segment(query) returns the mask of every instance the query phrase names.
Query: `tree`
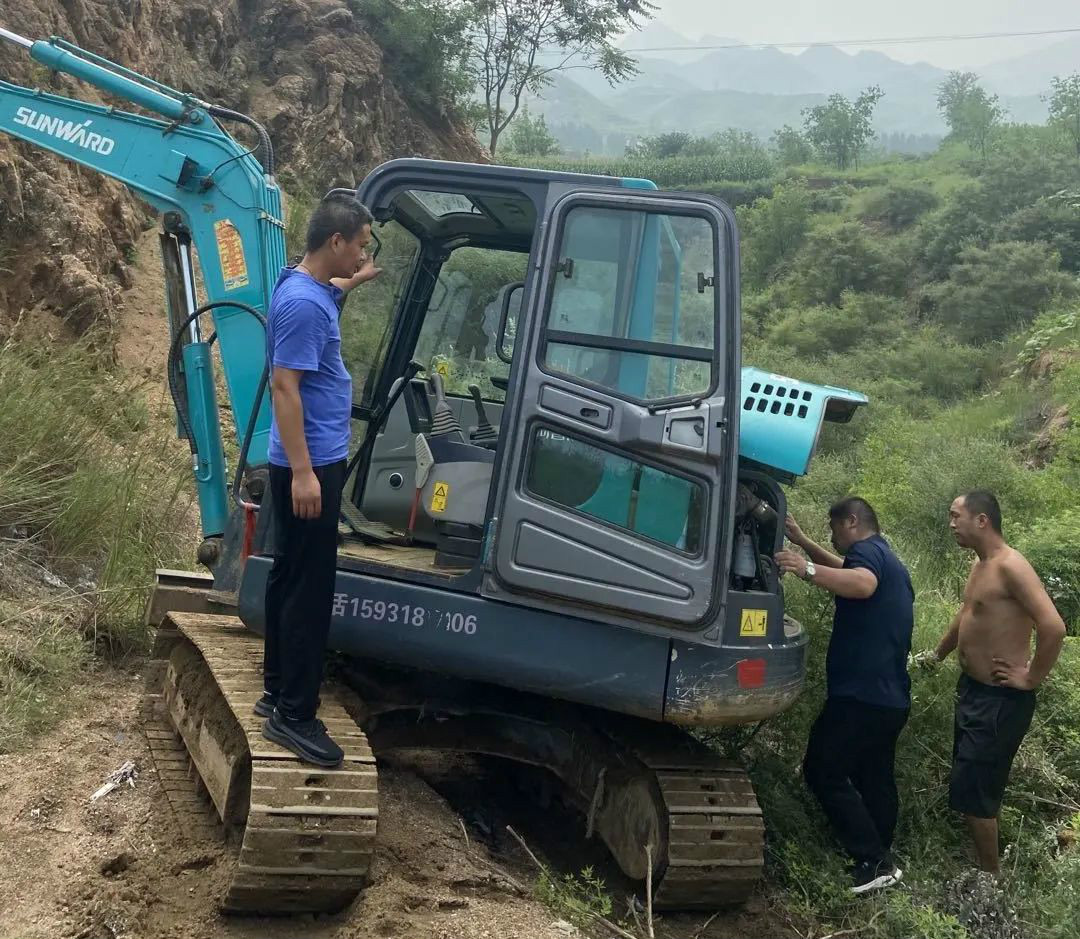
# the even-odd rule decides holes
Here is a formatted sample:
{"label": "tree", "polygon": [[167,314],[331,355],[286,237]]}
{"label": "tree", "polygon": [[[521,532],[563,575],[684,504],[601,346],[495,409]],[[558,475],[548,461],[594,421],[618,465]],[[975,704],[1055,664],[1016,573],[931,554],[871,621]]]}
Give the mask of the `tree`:
{"label": "tree", "polygon": [[773,133],[771,141],[780,163],[785,166],[801,165],[810,162],[813,157],[813,148],[810,142],[803,133],[789,125],[785,125]]}
{"label": "tree", "polygon": [[489,141],[488,150],[494,156],[501,136],[517,115],[525,92],[536,94],[551,83],[557,74],[573,68],[597,68],[612,85],[638,73],[634,60],[611,41],[628,27],[637,28],[639,19],[650,19],[656,7],[648,0],[461,0],[474,27],[463,61],[479,92]]}
{"label": "tree", "polygon": [[540,114],[535,119],[531,117],[527,105],[523,105],[519,115],[510,126],[508,133],[508,149],[517,154],[531,156],[548,156],[558,154],[561,150],[558,139],[548,130],[544,114]]}
{"label": "tree", "polygon": [[1055,77],[1052,81],[1051,94],[1049,100],[1049,124],[1061,131],[1074,148],[1077,156],[1080,157],[1080,73],[1074,73],[1065,78]]}
{"label": "tree", "polygon": [[950,137],[968,144],[985,159],[990,141],[994,133],[1001,125],[1006,113],[999,105],[997,96],[988,94],[978,83],[978,77],[975,73],[952,71],[939,87],[937,100],[938,106],[950,129]]}
{"label": "tree", "polygon": [[878,87],[872,86],[863,91],[853,103],[841,94],[830,95],[825,104],[803,110],[806,136],[817,151],[840,170],[858,166],[858,157],[873,135],[872,121],[874,108],[885,93]]}

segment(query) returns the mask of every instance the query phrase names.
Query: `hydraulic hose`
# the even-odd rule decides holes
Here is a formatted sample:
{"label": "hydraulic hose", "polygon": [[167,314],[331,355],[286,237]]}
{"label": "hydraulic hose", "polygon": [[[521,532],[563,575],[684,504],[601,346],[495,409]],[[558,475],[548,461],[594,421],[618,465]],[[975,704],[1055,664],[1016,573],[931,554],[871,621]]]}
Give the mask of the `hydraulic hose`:
{"label": "hydraulic hose", "polygon": [[208,109],[210,114],[216,118],[243,123],[253,128],[260,138],[259,161],[266,173],[270,176],[275,176],[275,160],[272,142],[268,133],[262,125],[246,114],[212,104]]}
{"label": "hydraulic hose", "polygon": [[[170,346],[167,364],[167,374],[170,394],[183,430],[188,440],[193,454],[197,454],[196,440],[187,413],[186,402],[181,401],[180,390],[179,369],[181,342],[190,323],[209,311],[224,307],[234,307],[248,313],[257,319],[265,331],[267,325],[265,317],[256,308],[241,302],[226,300],[206,303],[195,310],[178,325]],[[233,482],[232,492],[233,500],[239,502],[239,489],[263,396],[269,380],[269,360],[267,358],[242,441],[239,459]]]}

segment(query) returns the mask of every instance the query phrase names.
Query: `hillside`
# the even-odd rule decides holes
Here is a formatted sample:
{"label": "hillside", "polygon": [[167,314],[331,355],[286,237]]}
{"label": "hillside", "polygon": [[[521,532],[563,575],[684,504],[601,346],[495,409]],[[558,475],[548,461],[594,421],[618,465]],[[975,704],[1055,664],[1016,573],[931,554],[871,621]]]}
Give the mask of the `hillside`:
{"label": "hillside", "polygon": [[[275,143],[283,187],[354,185],[369,168],[390,157],[417,154],[474,159],[481,153],[470,134],[413,103],[408,87],[398,87],[386,74],[382,51],[366,33],[362,18],[346,0],[122,0],[38,0],[34,3],[0,0],[0,23],[36,39],[56,34],[173,86],[255,117],[267,126]],[[139,234],[149,223],[143,208],[120,185],[0,136],[0,252],[7,272],[0,287],[0,325],[40,302],[79,328],[115,315],[119,289],[130,284],[129,260]],[[18,49],[5,43],[0,50],[0,74],[7,80],[86,100],[96,100],[94,90],[65,76],[51,76]]]}

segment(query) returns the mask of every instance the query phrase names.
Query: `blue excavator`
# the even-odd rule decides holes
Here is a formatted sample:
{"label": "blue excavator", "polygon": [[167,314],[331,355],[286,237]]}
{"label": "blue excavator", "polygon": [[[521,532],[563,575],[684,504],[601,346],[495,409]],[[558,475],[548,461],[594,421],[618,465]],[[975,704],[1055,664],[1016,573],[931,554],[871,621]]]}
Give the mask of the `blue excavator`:
{"label": "blue excavator", "polygon": [[855,392],[803,382],[740,365],[739,239],[732,210],[707,195],[660,191],[646,180],[414,159],[393,160],[372,170],[355,193],[372,211],[380,279],[351,293],[341,312],[343,353],[354,380],[354,440],[342,517],[328,677],[319,714],[347,754],[341,769],[318,770],[262,738],[252,707],[259,694],[264,591],[273,551],[266,466],[270,410],[264,329],[271,288],[286,259],[284,214],[270,137],[253,119],[149,79],[59,38],[34,41],[0,30],[45,69],[74,76],[122,106],[88,103],[0,81],[0,130],[121,182],[160,213],[169,355],[166,367],[180,437],[189,443],[201,517],[200,573],[160,570],[147,615],[155,642],[143,717],[157,775],[186,829],[212,822],[239,846],[221,908],[242,914],[340,910],[363,889],[378,829],[378,758],[396,750],[448,750],[510,761],[558,782],[561,799],[578,811],[585,837],[602,839],[626,876],[651,887],[658,908],[712,908],[744,899],[761,878],[765,824],[746,770],[705,746],[695,730],[750,724],[778,715],[798,697],[804,681],[808,636],[785,612],[781,579],[771,557],[783,543],[784,485],[806,472],[824,421],[846,422],[866,398]]}

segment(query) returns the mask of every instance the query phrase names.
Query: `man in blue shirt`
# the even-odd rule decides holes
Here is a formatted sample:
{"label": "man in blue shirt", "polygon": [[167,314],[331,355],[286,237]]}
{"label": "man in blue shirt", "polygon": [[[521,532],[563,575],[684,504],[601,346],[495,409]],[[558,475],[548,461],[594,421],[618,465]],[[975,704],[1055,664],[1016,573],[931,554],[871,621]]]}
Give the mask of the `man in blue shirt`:
{"label": "man in blue shirt", "polygon": [[914,593],[908,572],[883,538],[874,509],[862,498],[849,497],[830,508],[829,522],[836,555],[809,539],[789,515],[786,525],[787,537],[810,556],[782,550],[775,559],[783,572],[792,573],[836,595],[834,624],[827,655],[827,701],[811,732],[803,767],[807,784],[821,805],[841,845],[854,859],[852,892],[859,894],[896,884],[902,877],[890,854],[898,813],[898,800],[894,771],[896,743],[910,710],[910,681],[907,670],[914,618]]}
{"label": "man in blue shirt", "polygon": [[345,291],[379,274],[365,249],[371,238],[372,217],[367,208],[350,196],[333,195],[323,200],[309,222],[304,259],[282,271],[275,286],[267,316],[268,355],[270,359],[273,420],[269,444],[270,508],[273,526],[274,563],[267,583],[264,649],[264,694],[254,709],[266,719],[262,734],[315,765],[331,767],[341,763],[343,752],[316,717],[336,574],[337,530],[349,448],[352,397],[351,378],[342,361],[339,316]]}

